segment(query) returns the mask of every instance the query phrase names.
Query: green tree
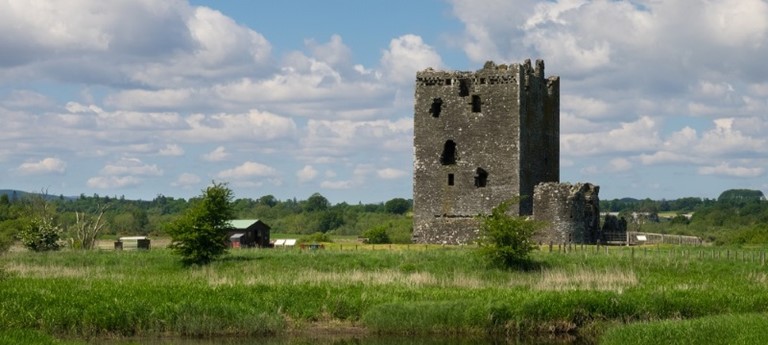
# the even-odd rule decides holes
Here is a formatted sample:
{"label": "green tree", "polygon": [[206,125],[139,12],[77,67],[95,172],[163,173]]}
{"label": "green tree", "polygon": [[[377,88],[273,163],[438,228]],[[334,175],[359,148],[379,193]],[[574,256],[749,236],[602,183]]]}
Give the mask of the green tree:
{"label": "green tree", "polygon": [[272,195],[267,195],[260,197],[257,201],[258,204],[265,205],[269,207],[273,207],[277,205],[279,203],[278,202],[277,198]]}
{"label": "green tree", "polygon": [[330,207],[330,203],[327,198],[326,198],[319,193],[313,193],[307,200],[304,208],[306,212],[325,211]]}
{"label": "green tree", "polygon": [[411,202],[405,199],[401,198],[395,198],[388,201],[384,204],[384,208],[386,212],[396,214],[404,214],[411,209]]}
{"label": "green tree", "polygon": [[542,224],[522,217],[510,215],[507,213],[511,205],[518,203],[520,199],[504,202],[494,208],[491,214],[479,216],[480,226],[480,233],[478,253],[492,266],[503,268],[526,268],[530,263],[530,252],[536,248],[532,238],[536,231],[541,228]]}
{"label": "green tree", "polygon": [[726,202],[740,204],[738,203],[753,202],[757,202],[764,201],[765,197],[762,191],[758,190],[740,189],[731,189],[725,191],[721,193],[717,200],[719,202]]}
{"label": "green tree", "polygon": [[182,262],[188,265],[194,264],[205,265],[225,254],[227,250],[227,233],[231,228],[228,222],[234,217],[233,200],[233,192],[226,184],[213,182],[213,184],[205,189],[199,199],[194,201],[193,205],[179,218],[166,229],[172,238],[171,248],[182,257]]}
{"label": "green tree", "polygon": [[344,221],[343,217],[340,211],[336,210],[329,210],[324,212],[320,213],[318,220],[318,230],[323,233],[333,230],[343,225]]}

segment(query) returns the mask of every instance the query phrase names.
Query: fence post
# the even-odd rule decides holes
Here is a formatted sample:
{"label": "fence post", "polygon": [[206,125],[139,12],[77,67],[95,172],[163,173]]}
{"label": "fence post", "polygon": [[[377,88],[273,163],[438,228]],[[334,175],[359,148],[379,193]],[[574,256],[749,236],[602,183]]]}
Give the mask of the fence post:
{"label": "fence post", "polygon": [[764,250],[761,254],[761,266],[764,266],[765,264],[765,252]]}
{"label": "fence post", "polygon": [[549,252],[552,253],[553,249],[553,241],[550,241],[549,244]]}

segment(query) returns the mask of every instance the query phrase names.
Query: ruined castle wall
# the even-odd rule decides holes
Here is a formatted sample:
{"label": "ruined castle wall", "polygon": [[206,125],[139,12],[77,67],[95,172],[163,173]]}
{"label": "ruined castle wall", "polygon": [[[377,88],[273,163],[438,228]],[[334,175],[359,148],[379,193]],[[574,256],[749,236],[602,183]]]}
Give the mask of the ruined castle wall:
{"label": "ruined castle wall", "polygon": [[559,182],[559,80],[556,76],[545,80],[544,73],[544,63],[541,59],[536,61],[535,66],[531,66],[530,60],[526,60],[521,66],[521,117],[520,134],[521,158],[520,162],[521,180],[520,194],[526,197],[522,200],[520,213],[526,215],[532,214],[532,198],[535,185],[542,182]]}
{"label": "ruined castle wall", "polygon": [[559,143],[560,133],[560,81],[559,77],[549,77],[546,82],[546,95],[544,101],[544,119],[543,128],[544,138],[542,147],[543,151],[543,174],[540,179],[540,182],[555,182],[560,181],[560,163],[559,159],[560,155],[560,147]]}
{"label": "ruined castle wall", "polygon": [[545,222],[545,226],[536,236],[537,241],[543,243],[596,243],[600,236],[599,221],[599,187],[588,183],[579,183],[575,184],[546,182],[536,186],[533,199],[534,207],[534,212],[533,216],[535,220]]}
{"label": "ruined castle wall", "polygon": [[[522,65],[497,65],[490,63],[476,72],[457,72],[426,70],[417,73],[414,118],[414,241],[425,243],[467,243],[476,237],[477,229],[476,215],[490,213],[492,208],[519,195],[533,195],[533,185],[543,179],[544,173],[534,172],[545,168],[543,154],[526,159],[520,157],[540,151],[548,131],[544,126],[553,122],[545,119],[544,100],[547,96],[547,80],[543,78],[543,62],[540,69],[534,70],[528,62]],[[530,214],[532,203],[529,197],[527,206],[522,205],[515,213]],[[535,84],[535,91],[526,93],[532,96],[522,96],[526,82]],[[522,114],[526,115],[533,129],[522,131]],[[532,107],[533,111],[523,110],[524,107]]]}

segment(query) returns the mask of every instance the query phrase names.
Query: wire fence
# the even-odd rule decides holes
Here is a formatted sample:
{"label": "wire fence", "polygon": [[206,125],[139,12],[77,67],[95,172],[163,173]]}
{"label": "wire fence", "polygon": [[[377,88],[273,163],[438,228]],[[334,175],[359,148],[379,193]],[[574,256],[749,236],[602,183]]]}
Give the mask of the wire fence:
{"label": "wire fence", "polygon": [[725,260],[755,263],[765,266],[767,256],[765,248],[728,248],[706,245],[690,246],[670,245],[671,242],[660,242],[653,244],[647,244],[636,246],[618,246],[571,244],[548,244],[540,247],[540,252],[545,253],[579,254],[588,255],[602,255],[620,258],[663,258],[673,260],[677,259],[696,260]]}

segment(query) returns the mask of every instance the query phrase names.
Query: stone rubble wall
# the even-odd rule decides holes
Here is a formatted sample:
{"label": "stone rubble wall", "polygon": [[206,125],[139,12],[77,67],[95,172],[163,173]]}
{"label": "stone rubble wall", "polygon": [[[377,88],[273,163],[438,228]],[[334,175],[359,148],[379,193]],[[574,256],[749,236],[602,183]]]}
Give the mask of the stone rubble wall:
{"label": "stone rubble wall", "polygon": [[589,244],[598,242],[601,237],[601,230],[599,226],[599,187],[590,183],[578,183],[574,184],[549,182],[540,184],[535,187],[533,204],[534,208],[533,218],[538,221],[545,222],[545,226],[535,237],[536,241],[542,243],[582,243]]}

